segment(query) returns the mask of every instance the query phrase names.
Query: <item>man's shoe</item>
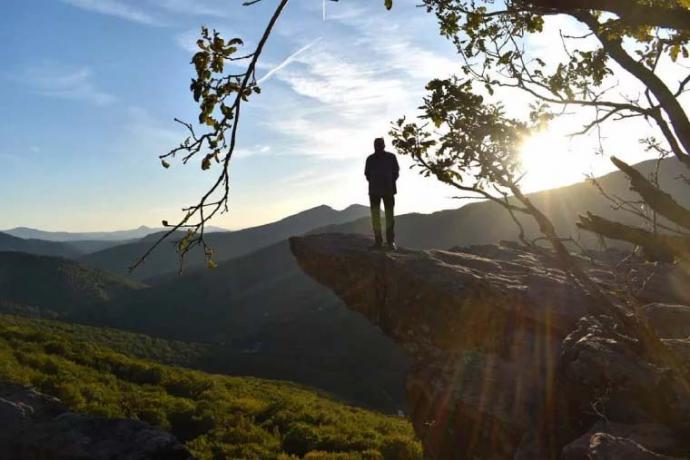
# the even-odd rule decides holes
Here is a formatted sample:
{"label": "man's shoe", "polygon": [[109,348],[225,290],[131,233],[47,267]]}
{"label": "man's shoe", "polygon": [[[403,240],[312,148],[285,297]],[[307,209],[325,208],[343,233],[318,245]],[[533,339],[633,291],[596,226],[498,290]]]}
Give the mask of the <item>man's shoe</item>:
{"label": "man's shoe", "polygon": [[386,244],[386,249],[392,251],[393,251],[397,250],[397,246],[396,243],[392,242],[390,242]]}

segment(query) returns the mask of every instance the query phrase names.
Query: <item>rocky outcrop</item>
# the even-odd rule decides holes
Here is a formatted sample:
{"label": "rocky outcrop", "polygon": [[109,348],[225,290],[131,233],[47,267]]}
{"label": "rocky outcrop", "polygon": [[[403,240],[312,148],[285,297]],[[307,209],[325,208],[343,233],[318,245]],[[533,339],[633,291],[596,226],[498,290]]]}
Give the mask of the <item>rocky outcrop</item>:
{"label": "rocky outcrop", "polygon": [[624,458],[629,460],[666,459],[678,458],[655,453],[655,451],[676,451],[680,443],[677,435],[664,426],[656,424],[648,424],[630,425],[601,421],[594,424],[589,431],[564,447],[561,460],[601,459],[616,458]]}
{"label": "rocky outcrop", "polygon": [[[368,238],[352,235],[325,234],[291,238],[291,248],[304,272],[333,290],[350,308],[361,313],[403,346],[416,360],[406,382],[409,415],[430,459],[480,459],[623,458],[639,446],[643,454],[681,456],[690,452],[690,444],[683,435],[690,432],[687,388],[680,388],[663,367],[646,359],[635,339],[627,336],[609,318],[593,316],[597,306],[558,268],[548,253],[531,253],[511,244],[476,246],[448,251],[371,251]],[[679,350],[689,350],[680,319],[690,317],[685,308],[658,305],[645,308],[645,314],[658,319],[651,324],[670,338],[666,345]],[[613,293],[621,291],[610,253],[586,263],[588,273],[604,289]],[[641,426],[660,426],[667,444],[644,445],[650,438],[629,435]],[[652,280],[648,267],[637,267],[634,273]],[[668,301],[680,302],[673,292],[664,291]],[[596,423],[617,423],[615,430]],[[678,281],[683,274],[672,270]]]}
{"label": "rocky outcrop", "polygon": [[81,460],[132,460],[157,459],[184,460],[193,458],[184,446],[172,435],[160,429],[139,421],[124,419],[111,419],[69,412],[57,399],[20,386],[0,383],[0,458],[7,460]]}

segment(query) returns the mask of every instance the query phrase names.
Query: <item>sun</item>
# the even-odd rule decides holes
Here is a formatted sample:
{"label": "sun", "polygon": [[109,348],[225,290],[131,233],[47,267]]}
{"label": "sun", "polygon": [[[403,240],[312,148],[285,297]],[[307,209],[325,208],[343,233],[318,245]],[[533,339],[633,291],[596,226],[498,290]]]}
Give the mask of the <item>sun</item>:
{"label": "sun", "polygon": [[582,150],[578,143],[570,139],[566,134],[555,129],[547,129],[531,136],[524,140],[520,148],[521,165],[524,176],[522,183],[523,189],[528,192],[559,187],[582,181],[591,170],[591,156],[586,154],[587,149]]}

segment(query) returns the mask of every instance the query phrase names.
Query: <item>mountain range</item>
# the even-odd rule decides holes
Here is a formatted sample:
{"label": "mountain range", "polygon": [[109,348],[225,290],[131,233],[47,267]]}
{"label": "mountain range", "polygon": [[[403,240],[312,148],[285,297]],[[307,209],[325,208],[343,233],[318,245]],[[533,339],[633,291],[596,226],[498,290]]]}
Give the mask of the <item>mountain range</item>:
{"label": "mountain range", "polygon": [[[325,225],[346,223],[369,214],[368,208],[360,205],[352,205],[340,211],[324,205],[307,210],[272,223],[237,231],[222,233],[211,233],[206,236],[206,241],[214,249],[214,259],[218,262],[245,255],[259,249],[286,239],[291,236],[301,234]],[[87,255],[80,259],[83,264],[127,276],[129,275],[128,267],[144,253],[161,234],[152,234],[140,240],[110,248]],[[178,256],[171,242],[158,247],[148,258],[131,276],[139,280],[143,280],[176,270],[179,262]],[[185,268],[192,269],[207,265],[202,249],[197,247],[188,254],[185,260]]]}
{"label": "mountain range", "polygon": [[0,233],[0,251],[15,251],[39,255],[44,255],[60,257],[75,258],[81,256],[82,252],[78,248],[74,247],[67,243],[48,241],[37,239],[25,239],[17,237],[4,233]]}
{"label": "mountain range", "polygon": [[[92,232],[76,232],[54,231],[48,231],[25,227],[18,227],[6,230],[1,230],[0,232],[24,239],[39,239],[47,241],[64,242],[103,241],[119,242],[138,239],[142,238],[150,234],[159,232],[163,230],[162,228],[153,228],[145,226],[141,226],[134,229],[112,231]],[[208,232],[228,231],[222,228],[212,226],[208,228]]]}
{"label": "mountain range", "polygon": [[[126,285],[127,266],[156,240],[157,234],[68,261],[59,258],[52,265],[30,258],[15,262],[38,268],[28,268],[7,282],[27,292],[45,284],[47,294],[38,298],[31,292],[13,293],[12,302],[24,302],[46,310],[57,309],[54,314],[65,320],[119,328],[159,337],[203,344],[213,350],[211,359],[204,364],[206,370],[291,380],[327,390],[349,401],[389,411],[398,410],[402,404],[402,376],[409,364],[407,357],[375,328],[347,309],[337,297],[302,273],[288,249],[286,237],[311,232],[370,233],[367,207],[355,205],[339,212],[323,205],[267,225],[228,233],[210,234],[208,240],[215,251],[219,266],[214,270],[206,269],[200,253],[189,257],[183,276],[177,276],[177,257],[173,247],[161,246]],[[397,217],[396,225],[399,244],[413,248],[446,248],[516,239],[517,229],[503,209],[492,203],[471,203],[461,208],[428,214],[405,214]],[[599,240],[588,234],[578,235],[574,225],[577,214],[590,211],[628,222],[633,220],[627,214],[612,210],[610,205],[591,184],[581,183],[570,186],[531,194],[530,198],[549,215],[563,236],[575,236],[585,245],[594,246]],[[44,283],[42,274],[31,281],[32,273],[65,269],[79,280],[83,279],[86,302],[73,301],[74,307],[67,307],[62,299],[76,298],[60,293],[62,282]],[[660,182],[681,204],[690,205],[687,186],[676,178],[680,165],[674,160],[666,160],[660,164]],[[619,173],[612,173],[598,180],[609,194],[633,198],[626,179]],[[636,165],[646,175],[655,169],[656,161]],[[535,225],[524,221],[528,235],[537,236]],[[110,285],[103,279],[104,271],[115,273]],[[102,284],[105,295],[93,295]],[[136,280],[145,280],[150,287],[144,287]],[[11,275],[0,271],[0,280]],[[37,249],[25,242],[26,250]]]}

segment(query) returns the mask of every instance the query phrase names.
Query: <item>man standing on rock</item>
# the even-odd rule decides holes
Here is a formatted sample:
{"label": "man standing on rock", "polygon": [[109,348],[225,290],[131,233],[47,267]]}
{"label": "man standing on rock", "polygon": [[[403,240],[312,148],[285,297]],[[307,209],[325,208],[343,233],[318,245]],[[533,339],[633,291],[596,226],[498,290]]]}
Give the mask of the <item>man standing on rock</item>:
{"label": "man standing on rock", "polygon": [[378,249],[382,247],[380,204],[383,200],[385,210],[386,232],[386,245],[388,249],[395,250],[394,217],[395,194],[397,193],[396,182],[399,176],[399,166],[395,155],[385,150],[385,142],[383,138],[375,138],[374,143],[375,152],[366,158],[365,175],[369,184],[370,209],[375,240],[374,248]]}

